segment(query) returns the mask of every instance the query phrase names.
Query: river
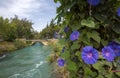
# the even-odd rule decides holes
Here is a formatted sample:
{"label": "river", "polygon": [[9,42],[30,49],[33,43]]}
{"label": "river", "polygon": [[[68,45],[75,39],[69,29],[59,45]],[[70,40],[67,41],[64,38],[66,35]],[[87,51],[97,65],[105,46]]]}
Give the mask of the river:
{"label": "river", "polygon": [[52,76],[52,69],[51,65],[47,62],[47,58],[50,53],[53,50],[50,47],[42,45],[43,44],[37,43],[35,45],[28,47],[27,47],[23,49],[18,50],[14,52],[12,52],[5,57],[6,58],[0,59],[0,78],[55,78],[53,77]]}

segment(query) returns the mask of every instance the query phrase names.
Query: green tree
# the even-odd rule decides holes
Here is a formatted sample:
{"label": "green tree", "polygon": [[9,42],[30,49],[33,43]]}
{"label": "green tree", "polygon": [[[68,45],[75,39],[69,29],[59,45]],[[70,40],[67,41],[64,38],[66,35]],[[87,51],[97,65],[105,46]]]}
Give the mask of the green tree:
{"label": "green tree", "polygon": [[25,18],[26,19],[19,19],[15,14],[15,17],[10,19],[6,18],[5,19],[2,17],[0,17],[0,35],[2,35],[3,39],[9,41],[13,41],[17,38],[25,38],[30,39],[28,38],[33,38],[33,33],[32,35],[33,30],[32,25],[33,23],[29,21]]}
{"label": "green tree", "polygon": [[31,37],[32,37],[32,29],[33,31],[32,25],[33,23],[29,21],[25,18],[26,19],[21,19],[21,20],[17,18],[19,17],[16,16],[10,20],[13,20],[11,22],[16,25],[17,29],[16,28],[17,37],[20,38],[27,38],[27,39]]}
{"label": "green tree", "polygon": [[40,38],[53,38],[54,36],[54,32],[59,32],[60,28],[56,25],[55,24],[53,18],[49,25],[47,24],[46,28],[43,29],[40,33]]}

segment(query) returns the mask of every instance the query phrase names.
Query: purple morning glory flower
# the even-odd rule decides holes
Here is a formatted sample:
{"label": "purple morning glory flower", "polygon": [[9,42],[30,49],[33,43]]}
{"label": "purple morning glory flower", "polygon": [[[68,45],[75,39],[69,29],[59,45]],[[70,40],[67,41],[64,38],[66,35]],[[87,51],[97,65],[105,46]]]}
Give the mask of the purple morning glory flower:
{"label": "purple morning glory flower", "polygon": [[81,56],[82,54],[82,59],[83,59],[85,63],[89,64],[93,64],[97,62],[98,56],[99,56],[98,51],[91,46],[87,46],[82,49],[82,53]]}
{"label": "purple morning glory flower", "polygon": [[58,65],[61,67],[63,67],[65,63],[65,61],[61,58],[59,58],[58,61]]}
{"label": "purple morning glory flower", "polygon": [[117,10],[117,15],[120,16],[120,6]]}
{"label": "purple morning glory flower", "polygon": [[120,56],[120,46],[115,46],[117,47],[112,47],[113,50],[115,54],[115,56]]}
{"label": "purple morning glory flower", "polygon": [[114,42],[109,42],[111,43],[107,46],[110,46],[111,50],[112,48],[115,54],[115,56],[120,56],[120,44],[113,41]]}
{"label": "purple morning glory flower", "polygon": [[68,33],[69,29],[69,27],[65,27],[64,30],[65,33]]}
{"label": "purple morning glory flower", "polygon": [[100,0],[87,0],[87,1],[90,5],[95,6],[99,4],[100,2]]}
{"label": "purple morning glory flower", "polygon": [[110,48],[110,46],[104,46],[106,47],[102,48],[102,54],[105,59],[109,61],[113,61],[115,56],[115,54],[113,50],[113,49]]}
{"label": "purple morning glory flower", "polygon": [[115,46],[120,45],[120,44],[114,41],[113,41],[111,42],[110,42],[108,46]]}
{"label": "purple morning glory flower", "polygon": [[73,41],[77,39],[78,39],[78,38],[80,34],[77,30],[76,30],[72,32],[70,36],[70,40]]}

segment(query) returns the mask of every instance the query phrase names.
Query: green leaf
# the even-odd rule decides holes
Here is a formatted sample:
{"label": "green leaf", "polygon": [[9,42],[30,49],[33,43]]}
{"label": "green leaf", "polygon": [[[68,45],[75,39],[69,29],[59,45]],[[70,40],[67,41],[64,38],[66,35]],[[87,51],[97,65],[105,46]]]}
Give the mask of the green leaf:
{"label": "green leaf", "polygon": [[105,61],[105,65],[110,66],[108,67],[112,68],[112,62]]}
{"label": "green leaf", "polygon": [[99,62],[96,63],[92,65],[93,67],[94,68],[98,70],[99,70],[100,65],[101,66]]}
{"label": "green leaf", "polygon": [[113,31],[114,31],[119,34],[120,34],[120,23],[116,24],[113,26]]}
{"label": "green leaf", "polygon": [[91,76],[92,74],[92,78],[95,78],[97,76],[97,72],[92,72]]}
{"label": "green leaf", "polygon": [[87,75],[91,75],[92,73],[91,69],[87,67],[85,67],[84,70],[84,74]]}
{"label": "green leaf", "polygon": [[85,36],[83,37],[81,37],[82,42],[87,45],[92,45],[92,42],[91,44],[90,39]]}
{"label": "green leaf", "polygon": [[69,51],[65,51],[65,52],[61,54],[61,57],[67,59],[71,56],[70,55]]}
{"label": "green leaf", "polygon": [[105,64],[103,63],[104,61],[99,62],[101,61],[99,61],[91,66],[93,66],[93,68],[94,68],[100,72],[104,70],[104,68],[102,66]]}
{"label": "green leaf", "polygon": [[79,42],[74,42],[72,46],[71,47],[72,50],[80,48],[80,44],[77,43]]}
{"label": "green leaf", "polygon": [[117,37],[114,41],[120,44],[120,36],[118,39]]}
{"label": "green leaf", "polygon": [[80,57],[81,53],[82,52],[78,51],[75,53],[75,55]]}
{"label": "green leaf", "polygon": [[79,37],[80,41],[81,41],[86,45],[91,45],[92,47],[92,43],[90,42],[90,38],[88,38],[88,36],[86,34],[87,31],[86,30],[82,30],[81,32],[80,39]]}
{"label": "green leaf", "polygon": [[113,62],[113,66],[116,67],[117,67],[117,64],[114,60]]}
{"label": "green leaf", "polygon": [[62,45],[66,43],[65,40],[66,39],[59,39],[59,42],[58,43]]}
{"label": "green leaf", "polygon": [[113,74],[111,73],[107,74],[106,73],[105,77],[110,78],[114,77],[113,76]]}
{"label": "green leaf", "polygon": [[100,39],[101,39],[98,32],[94,31],[92,33],[92,38],[99,43],[100,43]]}
{"label": "green leaf", "polygon": [[91,32],[93,33],[89,32],[87,34],[88,38],[91,38],[97,42],[98,42],[99,44],[101,39],[98,32],[94,31]]}
{"label": "green leaf", "polygon": [[101,39],[101,42],[103,46],[106,46],[108,43],[108,41],[106,40]]}
{"label": "green leaf", "polygon": [[92,28],[95,28],[95,24],[93,20],[87,19],[88,20],[83,19],[81,22],[81,26],[82,25]]}
{"label": "green leaf", "polygon": [[70,61],[67,67],[68,69],[68,70],[76,72],[77,71],[77,67],[76,63],[75,63],[71,61]]}
{"label": "green leaf", "polygon": [[115,74],[119,76],[120,76],[120,72],[116,72]]}
{"label": "green leaf", "polygon": [[100,14],[95,14],[95,18],[101,22],[102,23],[106,20],[105,16],[103,16]]}
{"label": "green leaf", "polygon": [[75,21],[74,24],[71,25],[71,27],[73,31],[76,30],[80,29],[82,26],[80,22],[81,21]]}

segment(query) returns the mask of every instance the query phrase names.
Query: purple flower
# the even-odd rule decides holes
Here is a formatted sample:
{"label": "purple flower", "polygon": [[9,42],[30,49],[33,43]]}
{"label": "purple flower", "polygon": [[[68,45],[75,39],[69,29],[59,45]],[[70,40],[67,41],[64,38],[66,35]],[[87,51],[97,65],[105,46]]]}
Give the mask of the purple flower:
{"label": "purple flower", "polygon": [[61,67],[63,67],[65,63],[65,61],[61,58],[59,58],[58,61],[58,65]]}
{"label": "purple flower", "polygon": [[90,5],[95,6],[99,4],[100,2],[100,0],[87,0],[87,1]]}
{"label": "purple flower", "polygon": [[120,16],[120,6],[117,10],[117,15]]}
{"label": "purple flower", "polygon": [[115,46],[117,47],[112,47],[113,51],[115,52],[115,56],[120,56],[120,46]]}
{"label": "purple flower", "polygon": [[113,41],[111,42],[110,42],[108,46],[115,46],[120,45],[120,44],[114,41]]}
{"label": "purple flower", "polygon": [[70,40],[73,41],[77,39],[78,39],[78,38],[80,34],[77,30],[76,30],[72,32],[70,36]]}
{"label": "purple flower", "polygon": [[113,49],[110,48],[110,46],[104,46],[106,47],[102,48],[102,54],[105,59],[109,61],[113,61],[115,56],[115,54],[113,50]]}
{"label": "purple flower", "polygon": [[68,33],[69,29],[69,27],[65,27],[64,30],[65,33]]}
{"label": "purple flower", "polygon": [[82,53],[81,56],[82,54],[82,59],[83,59],[85,63],[89,64],[93,64],[97,62],[98,56],[99,56],[98,51],[91,46],[87,46],[82,49]]}
{"label": "purple flower", "polygon": [[113,41],[114,42],[109,42],[111,43],[107,46],[110,46],[111,50],[112,48],[115,54],[115,56],[120,56],[120,44]]}

